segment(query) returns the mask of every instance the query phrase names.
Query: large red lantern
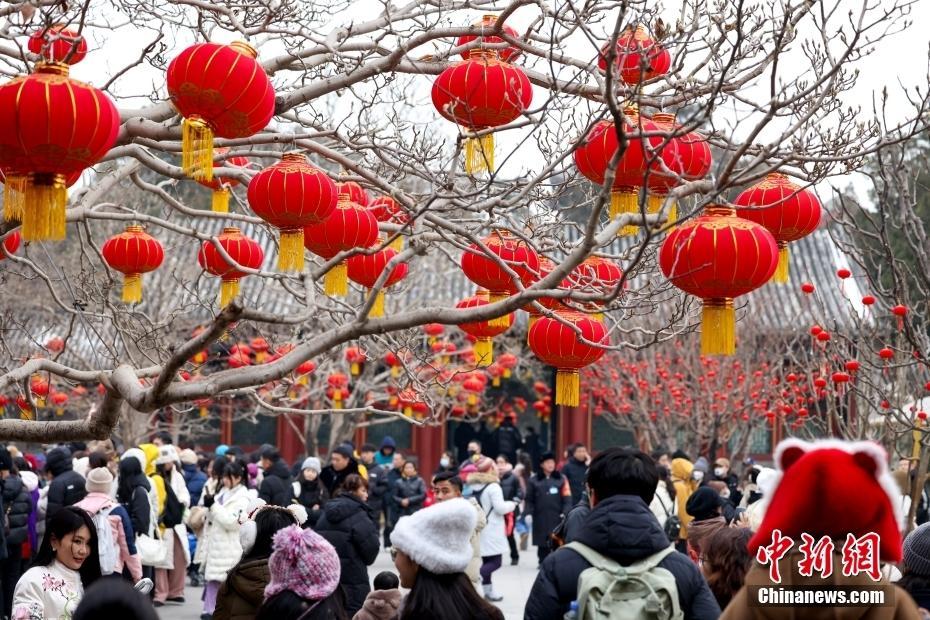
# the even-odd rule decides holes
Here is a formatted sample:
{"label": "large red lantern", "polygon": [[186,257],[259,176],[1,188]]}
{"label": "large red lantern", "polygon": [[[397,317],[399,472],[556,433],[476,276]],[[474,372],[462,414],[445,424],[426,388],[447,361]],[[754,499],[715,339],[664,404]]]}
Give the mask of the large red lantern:
{"label": "large red lantern", "polygon": [[28,48],[30,52],[40,55],[47,61],[65,63],[71,65],[77,64],[86,57],[87,47],[85,39],[78,33],[64,25],[59,24],[41,30],[32,35],[28,41]]}
{"label": "large red lantern", "polygon": [[[392,248],[388,247],[370,254],[358,254],[349,258],[347,262],[347,275],[349,279],[369,289],[373,288],[390,261],[397,257],[397,252]],[[408,273],[409,268],[407,263],[398,263],[393,266],[390,274],[376,294],[375,299],[368,316],[373,318],[384,317],[384,293],[387,288],[403,280]]]}
{"label": "large red lantern", "polygon": [[21,219],[23,240],[30,241],[65,238],[67,186],[77,178],[83,170],[95,164],[109,151],[118,136],[119,114],[110,98],[100,90],[68,77],[68,65],[41,62],[36,65],[34,73],[13,79],[0,87],[0,168],[5,174],[5,219]]}
{"label": "large red lantern", "polygon": [[[524,288],[527,288],[549,275],[556,265],[552,260],[544,256],[539,256],[539,268],[536,274],[528,272],[523,279]],[[566,309],[562,299],[546,296],[537,298],[534,300],[548,310]],[[521,308],[529,314],[529,328],[531,328],[541,315],[533,303],[531,302]],[[570,288],[570,280],[566,277],[558,287],[567,289]]]}
{"label": "large red lantern", "polygon": [[[308,226],[304,229],[304,243],[305,247],[325,260],[330,260],[342,252],[369,248],[377,241],[378,235],[377,221],[369,211],[351,200],[349,190],[340,193],[335,210],[321,223]],[[348,294],[348,281],[347,264],[345,259],[325,273],[324,280],[324,291],[326,295],[343,297]]]}
{"label": "large red lantern", "polygon": [[[198,183],[213,190],[212,195],[211,208],[213,212],[222,213],[228,213],[229,209],[230,189],[240,183],[236,177],[220,176],[213,174],[211,180],[199,179]],[[218,161],[213,164],[214,168],[227,167],[240,168],[244,168],[248,166],[250,162],[246,157],[238,156],[225,158],[225,161]],[[217,154],[221,155],[228,151],[228,149],[216,149]]]}
{"label": "large red lantern", "polygon": [[[479,39],[478,47],[462,52],[461,57],[466,60],[470,59],[475,52],[480,53],[486,45],[503,44],[507,43],[501,37],[489,33],[496,27],[498,20],[497,15],[487,14],[471,25],[481,29],[481,35],[463,35],[458,38],[456,45],[460,47]],[[522,54],[522,50],[518,47],[509,44],[502,49],[494,50],[502,61],[510,63]],[[518,38],[519,34],[514,28],[502,24],[501,29],[512,38]]]}
{"label": "large red lantern", "polygon": [[[613,261],[603,257],[593,255],[588,257],[574,269],[567,279],[573,289],[586,293],[592,293],[604,296],[611,295],[622,280],[623,273],[620,267]],[[589,305],[593,307],[598,308],[605,306],[605,301],[595,301]],[[596,320],[602,320],[602,315],[598,312],[593,315]]]}
{"label": "large red lantern", "polygon": [[[616,47],[615,65],[618,69],[621,80],[630,85],[636,85],[668,73],[671,66],[671,55],[661,44],[651,37],[643,25],[639,25],[635,29],[629,28],[618,37]],[[601,51],[598,61],[598,65],[602,72],[607,70],[608,43]]]}
{"label": "large red lantern", "polygon": [[21,240],[20,234],[18,231],[10,232],[3,241],[3,248],[6,252],[0,251],[0,261],[5,260],[7,255],[7,254],[12,255],[18,250]]}
{"label": "large red lantern", "polygon": [[[198,261],[201,267],[212,275],[220,277],[222,281],[221,288],[220,303],[221,307],[225,307],[234,300],[239,293],[239,280],[246,277],[246,273],[227,262],[219,252],[212,240],[205,240],[198,255]],[[218,243],[238,266],[250,269],[260,269],[264,258],[263,250],[257,242],[246,236],[236,227],[227,227],[217,238]]]}
{"label": "large red lantern", "polygon": [[742,192],[734,202],[739,207],[737,212],[739,216],[762,225],[772,233],[779,247],[779,259],[774,281],[778,283],[786,283],[789,279],[789,254],[788,243],[799,240],[815,231],[819,225],[821,216],[821,204],[814,192],[808,189],[804,189],[790,180],[786,175],[778,173],[770,173],[759,183]]}
{"label": "large red lantern", "polygon": [[[650,174],[648,204],[650,213],[658,213],[670,190],[681,182],[703,179],[711,169],[713,162],[712,154],[706,137],[695,131],[688,132],[676,123],[675,114],[659,112],[653,116],[652,120],[658,127],[667,132],[666,143],[661,150],[661,162],[671,174]],[[677,219],[677,205],[673,200],[669,207],[667,220],[674,223]],[[656,172],[660,167],[654,164],[651,169]]]}
{"label": "large red lantern", "polygon": [[580,369],[595,362],[602,357],[605,352],[604,348],[609,342],[607,330],[603,323],[582,313],[568,311],[559,313],[557,318],[543,317],[536,321],[528,334],[528,343],[535,355],[544,363],[556,367],[557,373],[555,403],[575,407],[580,403]]}
{"label": "large red lantern", "polygon": [[[505,325],[498,321],[478,321],[459,323],[458,327],[468,335],[476,338],[474,345],[474,353],[478,366],[485,367],[490,365],[493,361],[493,338],[507,331],[513,323],[515,316],[513,312],[504,317],[506,321]],[[479,290],[475,295],[458,302],[455,308],[464,309],[478,307],[489,304],[489,293],[485,290]]]}
{"label": "large red lantern", "polygon": [[706,355],[732,355],[735,351],[735,323],[734,298],[747,293],[765,284],[771,277],[777,267],[778,251],[774,237],[763,226],[736,216],[733,208],[712,206],[701,216],[687,222],[669,234],[659,251],[659,264],[665,276],[677,287],[688,293],[704,299],[701,331],[702,353]]}
{"label": "large red lantern", "polygon": [[[525,242],[506,230],[495,230],[482,242],[492,256],[488,255],[484,249],[472,243],[461,256],[461,267],[465,275],[479,287],[489,291],[491,303],[497,302],[515,293],[518,289],[511,275],[507,273],[501,263],[515,272],[522,282],[529,279],[540,271],[540,261],[537,252]],[[491,323],[509,327],[507,315],[491,319]]]}
{"label": "large red lantern", "polygon": [[112,237],[105,242],[101,249],[103,257],[109,267],[124,274],[122,293],[122,301],[126,303],[139,303],[142,299],[142,274],[150,272],[158,268],[164,260],[164,251],[162,245],[154,238],[146,233],[142,227],[133,225],[127,227],[125,231]]}
{"label": "large red lantern", "polygon": [[281,230],[278,268],[283,271],[304,271],[304,227],[321,223],[335,210],[337,202],[337,185],[321,170],[309,164],[305,155],[301,153],[285,153],[280,161],[264,169],[252,178],[248,188],[248,198],[250,206],[259,217]]}
{"label": "large red lantern", "polygon": [[[515,120],[528,109],[532,102],[532,87],[526,74],[520,69],[502,61],[495,50],[471,50],[469,59],[443,71],[435,81],[432,90],[432,101],[439,113],[445,118],[473,132],[481,131],[505,125]],[[494,144],[493,133],[484,133],[481,137],[469,138],[465,141],[465,169],[468,174],[494,170]]]}
{"label": "large red lantern", "polygon": [[251,136],[264,128],[274,115],[275,97],[272,85],[262,66],[257,61],[257,51],[245,42],[235,42],[229,45],[213,43],[199,43],[186,48],[170,64],[167,71],[167,86],[170,99],[184,119],[182,127],[182,166],[185,173],[197,180],[211,180],[213,171],[213,136],[231,139]]}
{"label": "large red lantern", "polygon": [[[399,204],[392,198],[388,196],[379,196],[371,201],[368,205],[369,210],[378,222],[388,222],[401,225],[409,223],[409,218],[407,214]],[[399,233],[394,233],[397,235],[390,242],[391,247],[400,252],[403,248],[403,236]]]}

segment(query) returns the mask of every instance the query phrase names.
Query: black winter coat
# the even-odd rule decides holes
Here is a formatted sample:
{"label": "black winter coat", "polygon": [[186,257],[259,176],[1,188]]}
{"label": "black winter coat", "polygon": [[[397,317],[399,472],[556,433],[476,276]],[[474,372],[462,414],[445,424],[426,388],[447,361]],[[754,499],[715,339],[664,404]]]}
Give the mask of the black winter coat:
{"label": "black winter coat", "polygon": [[350,618],[361,608],[370,589],[367,567],[375,562],[380,548],[378,531],[372,519],[371,508],[353,494],[344,494],[333,499],[324,506],[323,513],[314,529],[332,544],[340,558],[341,566],[340,582],[346,594],[346,610]]}
{"label": "black winter coat", "polygon": [[515,464],[517,451],[522,448],[523,442],[518,429],[509,423],[505,423],[497,429],[494,434],[497,445],[497,452],[494,454],[501,454],[506,456],[511,464]]}
{"label": "black winter coat", "polygon": [[402,479],[402,472],[395,468],[389,468],[386,473],[387,491],[383,499],[383,503],[386,510],[388,519],[391,523],[395,523],[399,516],[398,512],[401,507],[394,501],[394,488],[398,481]]}
{"label": "black winter coat", "polygon": [[564,492],[565,479],[558,471],[554,471],[550,477],[546,477],[544,473],[540,471],[528,480],[526,495],[526,513],[532,516],[533,532],[533,544],[538,546],[547,545],[550,534],[561,522],[564,515],[568,514],[572,504],[570,495]]}
{"label": "black winter coat", "polygon": [[320,474],[319,478],[326,488],[331,497],[335,496],[338,489],[348,475],[355,474],[360,474],[357,461],[352,457],[347,465],[342,471],[336,471],[332,465],[325,466]]}
{"label": "black winter coat", "polygon": [[127,499],[118,492],[117,499],[128,512],[134,532],[138,534],[148,534],[151,523],[151,509],[149,495],[150,485],[144,474],[140,474],[129,481],[130,495]]}
{"label": "black winter coat", "polygon": [[7,516],[9,529],[6,533],[6,546],[18,546],[25,542],[28,536],[28,522],[29,516],[33,509],[31,494],[27,491],[23,482],[19,476],[12,475],[2,481],[2,494],[3,508]]}
{"label": "black winter coat", "polygon": [[[585,527],[576,540],[625,566],[650,556],[668,547],[669,542],[661,526],[644,501],[639,496],[617,495],[600,502],[593,509],[586,522]],[[544,560],[529,597],[525,611],[524,620],[561,620],[572,601],[578,598],[577,588],[579,575],[591,565],[571,549],[561,548]],[[687,556],[674,551],[660,562],[659,566],[671,572],[677,583],[679,601],[686,620],[716,620],[722,612],[697,566]]]}
{"label": "black winter coat", "polygon": [[[329,499],[329,495],[317,476],[316,480],[310,481],[302,479],[297,484],[299,488],[299,493],[295,496],[295,500],[307,510],[308,516],[308,520],[304,527],[316,528],[315,527],[322,513],[322,508]],[[319,506],[315,510],[313,506]]]}
{"label": "black winter coat", "polygon": [[367,466],[368,470],[369,497],[368,504],[372,509],[374,513],[374,519],[377,520],[384,506],[385,496],[389,490],[388,472],[392,468],[389,466],[381,466],[374,464]]}
{"label": "black winter coat", "polygon": [[267,504],[285,507],[289,505],[293,497],[292,482],[289,470],[283,460],[275,460],[264,476],[259,491],[259,498],[265,501]]}
{"label": "black winter coat", "polygon": [[86,495],[85,481],[84,477],[70,469],[70,462],[69,469],[61,474],[56,474],[54,478],[49,485],[49,489],[47,497],[47,504],[46,521],[62,507],[70,506],[82,500]]}
{"label": "black winter coat", "polygon": [[580,499],[585,489],[585,482],[587,470],[587,465],[583,462],[578,461],[572,457],[568,461],[563,467],[561,473],[568,479],[571,491],[571,501],[572,505],[576,504]]}
{"label": "black winter coat", "polygon": [[[397,516],[407,516],[412,514],[422,507],[427,494],[426,486],[422,478],[417,476],[413,478],[401,478],[396,481],[393,488],[393,496],[397,509]],[[407,507],[401,505],[401,499],[409,499]]]}

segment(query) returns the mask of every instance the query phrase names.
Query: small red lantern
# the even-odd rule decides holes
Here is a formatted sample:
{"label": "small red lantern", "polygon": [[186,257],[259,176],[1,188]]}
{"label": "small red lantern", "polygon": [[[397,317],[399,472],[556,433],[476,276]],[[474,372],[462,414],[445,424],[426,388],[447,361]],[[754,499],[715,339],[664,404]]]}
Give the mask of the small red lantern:
{"label": "small red lantern", "polygon": [[528,338],[529,346],[541,361],[557,368],[556,391],[555,404],[577,407],[580,401],[580,369],[595,362],[603,356],[605,349],[598,345],[605,345],[609,343],[606,327],[600,322],[578,312],[561,312],[557,318],[541,317],[531,329]]}
{"label": "small red lantern", "polygon": [[304,268],[304,227],[321,224],[331,215],[336,208],[338,195],[336,185],[322,170],[310,165],[302,152],[284,153],[280,161],[264,169],[251,179],[248,189],[248,199],[251,208],[259,217],[280,230],[280,246],[278,269],[287,272],[302,272]]}
{"label": "small red lantern", "polygon": [[30,52],[42,56],[46,61],[62,63],[73,65],[83,60],[87,52],[87,44],[83,36],[64,25],[59,24],[38,31],[29,38],[27,46]]}
{"label": "small red lantern", "polygon": [[125,231],[108,239],[101,248],[101,252],[105,261],[109,267],[124,274],[122,293],[122,301],[126,303],[137,303],[142,301],[142,274],[150,272],[156,269],[162,264],[164,257],[164,251],[162,245],[154,238],[146,233],[141,226],[132,225],[127,227]]}
{"label": "small red lantern", "polygon": [[801,289],[803,293],[807,294],[811,294],[815,292],[815,285],[809,282],[806,282],[801,285]]}
{"label": "small red lantern", "polygon": [[30,390],[34,396],[37,405],[41,407],[45,406],[45,401],[50,392],[50,385],[47,380],[38,375],[34,375],[30,381]]}
{"label": "small red lantern", "polygon": [[[380,196],[371,201],[368,205],[369,210],[378,222],[388,222],[402,225],[409,223],[409,217],[402,207],[392,198],[388,196]],[[392,235],[396,235],[390,242],[391,247],[399,253],[403,248],[403,236],[398,233],[392,233]]]}
{"label": "small red lantern", "polygon": [[[478,366],[485,367],[490,365],[493,361],[493,338],[507,331],[514,321],[514,312],[506,315],[506,324],[501,325],[499,321],[478,321],[461,323],[457,326],[467,334],[476,338],[474,346],[474,353]],[[475,295],[461,301],[455,306],[459,309],[464,309],[482,306],[490,303],[488,291],[479,289]]]}
{"label": "small red lantern", "polygon": [[383,357],[384,363],[389,367],[391,376],[396,378],[400,375],[403,369],[403,364],[399,357],[393,352],[388,351]]}
{"label": "small red lantern", "polygon": [[[351,189],[341,186],[336,208],[327,218],[320,223],[307,226],[304,230],[304,244],[307,249],[328,261],[342,252],[358,249],[365,249],[370,247],[377,241],[378,235],[377,221],[368,210],[351,200]],[[341,297],[348,295],[348,265],[344,260],[326,272],[324,279],[324,291],[326,295]]]}
{"label": "small red lantern", "polygon": [[904,325],[904,319],[908,313],[908,308],[903,305],[895,305],[891,310],[893,314],[897,317],[897,327],[899,331],[903,329]]}
{"label": "small red lantern", "polygon": [[227,45],[207,42],[192,45],[181,52],[169,65],[167,71],[168,94],[174,106],[184,118],[182,129],[182,167],[185,173],[197,180],[211,180],[213,171],[213,136],[230,139],[248,137],[263,129],[274,115],[275,97],[273,86],[261,65],[257,61],[257,51],[245,42],[237,42]]}
{"label": "small red lantern", "polygon": [[797,380],[797,375],[794,373],[789,373],[785,378],[787,382],[792,383],[796,382]]}
{"label": "small red lantern", "polygon": [[885,347],[879,350],[878,354],[881,359],[885,360],[889,360],[894,358],[894,351],[890,348]]}
{"label": "small red lantern", "polygon": [[[438,112],[445,118],[473,132],[483,131],[505,125],[520,117],[531,106],[533,93],[531,84],[524,71],[501,60],[496,50],[471,50],[468,59],[445,70],[437,77],[432,89],[432,101]],[[465,140],[465,169],[468,174],[494,170],[494,142],[493,133],[488,132],[479,137],[470,137]]]}
{"label": "small red lantern", "polygon": [[846,370],[853,373],[858,371],[860,369],[861,365],[859,361],[853,359],[845,362],[845,366]]}
{"label": "small red lantern", "polygon": [[20,396],[16,396],[16,402],[18,407],[20,411],[20,418],[24,420],[31,420],[34,412],[32,406],[27,398]]}
{"label": "small red lantern", "polygon": [[780,173],[770,173],[759,183],[741,193],[733,202],[739,207],[738,212],[739,216],[765,226],[774,236],[779,248],[779,262],[774,277],[775,283],[787,283],[789,275],[789,257],[788,244],[804,237],[815,231],[819,225],[821,216],[821,203],[813,192],[794,183],[785,175]]}
{"label": "small red lantern", "polygon": [[827,380],[821,377],[819,377],[813,380],[814,386],[821,389],[826,387],[827,385]]}
{"label": "small red lantern", "polygon": [[876,301],[875,297],[871,295],[866,295],[862,297],[862,301],[863,305],[869,306],[873,305]]}
{"label": "small red lantern", "polygon": [[[461,57],[466,60],[470,59],[473,55],[481,56],[486,45],[502,44],[506,43],[503,38],[489,33],[497,26],[498,19],[496,15],[486,14],[478,21],[474,22],[472,26],[481,28],[481,35],[463,35],[458,38],[455,46],[460,47],[479,39],[478,47],[462,52]],[[523,51],[518,47],[509,45],[501,49],[494,50],[502,61],[511,62],[521,55]],[[501,25],[501,29],[512,38],[516,39],[520,36],[515,29],[506,25]]]}
{"label": "small red lantern", "polygon": [[363,364],[367,361],[367,355],[361,348],[354,346],[346,348],[345,355],[346,362],[350,364],[350,374],[354,377],[359,376],[361,373]]}
{"label": "small red lantern", "polygon": [[429,345],[435,344],[439,337],[443,335],[445,328],[442,324],[436,323],[430,323],[423,326],[423,330],[427,335]]}
{"label": "small red lantern", "polygon": [[268,353],[270,346],[265,338],[261,337],[254,337],[250,342],[251,349],[255,352],[255,361],[260,364],[265,362],[268,357]]}
{"label": "small red lantern", "polygon": [[20,246],[21,238],[19,231],[14,231],[7,234],[3,241],[2,246],[0,246],[4,251],[0,251],[0,261],[5,260],[8,255],[13,256]]}
{"label": "small red lantern", "polygon": [[927,420],[928,416],[927,412],[923,411],[919,411],[916,415],[917,415],[917,417],[921,422],[925,422]]}
{"label": "small red lantern", "polygon": [[[636,85],[653,79],[667,73],[671,66],[671,55],[661,44],[651,37],[643,25],[638,25],[635,29],[629,28],[618,37],[616,44],[616,52],[615,63],[622,81],[630,85]],[[607,70],[608,43],[601,50],[598,61],[598,66],[602,72]]]}
{"label": "small red lantern", "polygon": [[[370,254],[358,254],[349,258],[347,262],[347,276],[353,281],[369,289],[373,289],[381,275],[391,261],[397,256],[397,252],[390,246]],[[372,318],[384,317],[385,290],[404,279],[407,275],[409,270],[408,264],[402,262],[393,265],[390,273],[375,295],[375,299],[368,316]]]}
{"label": "small red lantern", "polygon": [[831,334],[826,331],[822,331],[816,335],[817,340],[821,342],[829,342],[831,339]]}
{"label": "small red lantern", "polygon": [[[588,257],[574,269],[567,279],[572,289],[586,293],[594,293],[606,297],[612,295],[623,278],[623,272],[617,264],[609,259],[593,255]],[[606,300],[592,302],[591,306],[601,308],[605,306]],[[600,312],[593,314],[594,320],[602,320],[602,316]]]}
{"label": "small red lantern", "polygon": [[817,325],[815,325],[810,328],[810,333],[811,335],[816,337],[818,335],[822,332],[823,332],[823,328]]}
{"label": "small red lantern", "polygon": [[334,409],[343,409],[343,403],[348,397],[349,393],[347,388],[348,384],[348,378],[344,373],[331,373],[327,378],[328,387],[326,391],[326,396],[332,400]]}
{"label": "small red lantern", "polygon": [[312,360],[307,360],[299,365],[296,369],[296,372],[298,376],[298,383],[302,385],[307,385],[308,381],[308,376],[316,370],[316,363]]}
{"label": "small red lantern", "polygon": [[503,370],[502,376],[505,378],[511,378],[513,369],[517,366],[518,359],[513,353],[504,353],[498,357],[498,362]]}
{"label": "small red lantern", "polygon": [[228,355],[227,362],[230,369],[235,369],[251,365],[252,361],[250,356],[251,350],[247,347],[233,347]]}
{"label": "small red lantern", "polygon": [[668,234],[659,252],[660,267],[667,278],[677,287],[704,300],[701,333],[703,355],[732,355],[735,351],[735,314],[733,298],[747,293],[767,282],[776,268],[778,259],[778,250],[773,236],[761,225],[736,217],[733,209],[712,205],[702,216],[692,219]]}
{"label": "small red lantern", "polygon": [[832,381],[836,384],[840,384],[849,382],[851,377],[848,373],[839,371],[832,374]]}
{"label": "small red lantern", "polygon": [[[659,112],[652,117],[652,122],[666,133],[660,150],[662,163],[672,174],[665,173],[658,161],[649,163],[650,174],[648,178],[649,195],[647,199],[649,213],[659,213],[670,191],[682,181],[692,181],[704,178],[711,169],[713,162],[710,146],[705,136],[695,131],[686,131],[677,122],[674,114]],[[674,199],[669,206],[667,221],[671,223],[677,221],[677,206]]]}
{"label": "small red lantern", "polygon": [[[238,185],[239,181],[236,177],[220,176],[213,174],[211,180],[199,179],[198,183],[213,190],[211,208],[213,212],[222,213],[227,213],[229,209],[230,189]],[[225,158],[225,161],[220,161],[214,162],[213,167],[218,168],[224,167],[243,168],[247,167],[250,163],[246,157],[238,156]],[[224,155],[229,149],[216,149],[218,155]]]}
{"label": "small red lantern", "polygon": [[852,275],[850,270],[845,268],[839,268],[836,273],[838,278],[842,279],[846,279],[850,277]]}
{"label": "small red lantern", "polygon": [[[228,263],[218,251],[212,240],[205,240],[198,255],[198,261],[201,267],[209,273],[222,279],[220,301],[221,307],[225,307],[231,303],[239,293],[240,287],[238,282],[248,274]],[[260,245],[250,238],[243,235],[237,227],[226,227],[222,234],[217,237],[217,241],[236,264],[242,267],[255,270],[260,268],[264,258],[264,253]]]}
{"label": "small red lantern", "polygon": [[[515,293],[517,289],[513,277],[507,273],[500,263],[511,269],[522,281],[539,272],[539,258],[535,251],[526,242],[505,230],[495,230],[482,242],[492,256],[488,256],[484,249],[472,243],[461,256],[461,268],[465,275],[479,287],[490,291],[490,303],[502,300]],[[491,319],[491,323],[509,324],[507,316]]]}

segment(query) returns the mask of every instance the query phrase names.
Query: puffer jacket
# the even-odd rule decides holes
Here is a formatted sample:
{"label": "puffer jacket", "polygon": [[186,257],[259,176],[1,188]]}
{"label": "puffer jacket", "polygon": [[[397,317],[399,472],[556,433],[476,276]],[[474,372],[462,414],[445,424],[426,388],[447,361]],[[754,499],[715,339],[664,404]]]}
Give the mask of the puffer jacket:
{"label": "puffer jacket", "polygon": [[75,504],[86,496],[85,479],[81,475],[74,471],[70,451],[65,448],[56,448],[49,452],[45,468],[54,476],[48,488],[46,511],[46,520],[61,508]]}
{"label": "puffer jacket", "polygon": [[274,461],[269,470],[265,472],[259,490],[258,497],[266,502],[267,504],[285,507],[291,503],[293,496],[291,485],[292,482],[290,474],[286,464],[283,460],[279,459]]}
{"label": "puffer jacket", "polygon": [[314,528],[322,512],[322,508],[329,499],[328,493],[319,478],[312,481],[301,479],[292,483],[293,494],[295,502],[301,504],[307,510],[308,518],[304,527]]}
{"label": "puffer jacket", "polygon": [[9,530],[6,534],[6,545],[10,547],[22,545],[28,538],[28,526],[29,516],[32,511],[32,502],[30,494],[27,490],[22,479],[16,475],[11,475],[2,481],[2,503],[7,515]]}
{"label": "puffer jacket", "polygon": [[251,560],[239,563],[230,571],[225,581],[218,591],[215,610],[213,616],[213,620],[252,620],[255,616],[264,599],[264,590],[270,581],[270,571],[268,565],[268,557]]}
{"label": "puffer jacket", "polygon": [[[592,510],[576,540],[624,566],[635,563],[669,547],[668,539],[655,517],[640,496],[616,495],[599,502]],[[544,560],[527,601],[524,620],[561,620],[572,602],[578,598],[578,581],[580,574],[591,565],[572,549],[563,547],[551,554]],[[657,565],[673,574],[677,585],[679,602],[685,618],[689,620],[716,620],[720,614],[720,609],[704,578],[695,564],[684,554],[674,551]]]}
{"label": "puffer jacket", "polygon": [[203,566],[204,576],[207,581],[225,581],[228,572],[238,563],[242,554],[242,549],[239,537],[239,529],[246,516],[249,504],[253,496],[245,486],[240,484],[233,489],[223,489],[216,495],[214,503],[210,508],[196,554],[197,561]]}
{"label": "puffer jacket", "polygon": [[506,515],[514,511],[516,506],[514,502],[504,501],[500,485],[497,480],[497,472],[483,473],[476,472],[468,475],[467,482],[472,488],[472,494],[486,515],[487,523],[480,535],[480,550],[483,557],[491,556],[509,553],[509,547],[506,535]]}
{"label": "puffer jacket", "polygon": [[[407,516],[412,514],[422,507],[427,494],[426,486],[422,478],[416,476],[412,478],[403,477],[395,482],[392,493],[398,516]],[[403,507],[401,502],[404,498],[410,500],[407,506]]]}
{"label": "puffer jacket", "polygon": [[353,494],[343,494],[329,501],[324,508],[315,530],[332,544],[340,558],[341,568],[340,582],[346,594],[346,610],[350,618],[361,608],[370,589],[367,567],[373,563],[377,557],[380,547],[379,533],[372,519],[370,507]]}
{"label": "puffer jacket", "polygon": [[561,470],[562,475],[567,479],[570,486],[572,506],[580,500],[581,496],[585,489],[585,483],[588,467],[586,463],[578,460],[571,456]]}

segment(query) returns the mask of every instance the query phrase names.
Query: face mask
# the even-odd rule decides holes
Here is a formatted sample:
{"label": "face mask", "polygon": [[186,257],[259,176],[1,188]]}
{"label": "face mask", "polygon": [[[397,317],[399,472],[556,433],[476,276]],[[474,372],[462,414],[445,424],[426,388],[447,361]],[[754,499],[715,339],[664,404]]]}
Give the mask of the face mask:
{"label": "face mask", "polygon": [[714,472],[715,476],[719,478],[725,476],[726,472],[726,469],[722,467],[715,467]]}
{"label": "face mask", "polygon": [[474,455],[478,454],[478,450],[473,449],[469,449],[467,454]]}
{"label": "face mask", "polygon": [[704,472],[699,470],[697,470],[693,472],[692,476],[694,480],[699,482],[703,480]]}
{"label": "face mask", "polygon": [[448,458],[442,458],[440,461],[440,466],[444,468],[445,468],[449,467],[450,463],[450,462]]}

